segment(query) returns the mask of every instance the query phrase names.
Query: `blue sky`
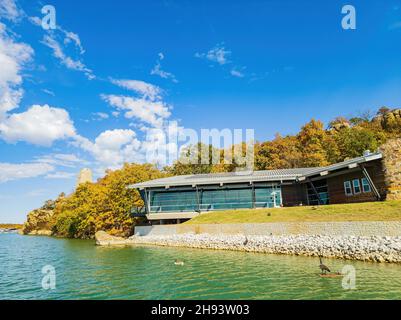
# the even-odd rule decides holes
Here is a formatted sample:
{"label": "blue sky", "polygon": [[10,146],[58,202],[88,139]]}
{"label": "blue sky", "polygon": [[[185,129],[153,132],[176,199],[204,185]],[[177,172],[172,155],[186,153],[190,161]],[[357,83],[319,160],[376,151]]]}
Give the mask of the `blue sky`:
{"label": "blue sky", "polygon": [[[0,0],[0,222],[22,222],[29,211],[63,191],[73,192],[77,172],[84,167],[90,167],[98,178],[106,168],[117,168],[125,161],[144,162],[144,151],[152,147],[143,140],[152,128],[163,129],[167,122],[176,120],[180,127],[191,128],[198,131],[202,128],[254,129],[257,141],[271,139],[277,131],[283,134],[296,133],[302,125],[313,117],[327,122],[338,115],[352,115],[382,106],[397,107],[401,105],[401,2],[397,1],[243,1],[96,1],[64,1]],[[351,3],[356,9],[357,30],[344,30],[341,26],[342,6]],[[56,8],[57,29],[48,31],[41,28],[42,6],[50,4]]]}

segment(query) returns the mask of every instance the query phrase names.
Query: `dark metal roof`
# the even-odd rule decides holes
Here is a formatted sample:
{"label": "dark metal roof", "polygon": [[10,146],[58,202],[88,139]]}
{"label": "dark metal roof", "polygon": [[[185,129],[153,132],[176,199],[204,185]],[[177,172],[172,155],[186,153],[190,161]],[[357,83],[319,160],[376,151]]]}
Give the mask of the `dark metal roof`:
{"label": "dark metal roof", "polygon": [[213,185],[221,184],[238,183],[265,182],[300,181],[312,176],[319,175],[352,166],[356,166],[362,163],[383,158],[381,153],[374,153],[325,167],[286,169],[238,172],[207,174],[187,175],[176,176],[148,181],[132,185],[129,187],[138,189],[149,188],[167,187],[180,186]]}

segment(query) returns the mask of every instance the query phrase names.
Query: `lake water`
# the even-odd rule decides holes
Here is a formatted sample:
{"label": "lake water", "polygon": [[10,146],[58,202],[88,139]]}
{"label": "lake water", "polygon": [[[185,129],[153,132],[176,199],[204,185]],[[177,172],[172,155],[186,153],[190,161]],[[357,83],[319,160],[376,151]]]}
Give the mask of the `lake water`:
{"label": "lake water", "polygon": [[[93,241],[56,239],[47,237],[23,236],[15,234],[0,234],[0,299],[401,299],[401,265],[367,263],[329,259],[324,262],[335,271],[340,271],[345,264],[352,265],[356,271],[356,290],[344,290],[341,284],[343,278],[321,278],[318,274],[319,261],[315,258],[190,249],[159,247],[132,247],[118,248],[96,247]],[[54,266],[56,273],[56,289],[47,291],[42,288],[42,268],[47,265]],[[186,261],[183,267],[174,265],[175,258]]]}

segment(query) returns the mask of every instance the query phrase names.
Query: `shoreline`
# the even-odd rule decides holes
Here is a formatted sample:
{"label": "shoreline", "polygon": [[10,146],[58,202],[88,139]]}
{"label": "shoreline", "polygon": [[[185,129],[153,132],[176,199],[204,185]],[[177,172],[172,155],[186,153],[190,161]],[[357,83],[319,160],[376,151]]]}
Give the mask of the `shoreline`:
{"label": "shoreline", "polygon": [[201,249],[224,250],[271,254],[299,255],[303,256],[331,258],[372,262],[387,263],[401,263],[401,237],[383,237],[373,236],[369,237],[347,236],[298,235],[282,236],[254,236],[232,235],[189,234],[154,236],[132,236],[127,239],[111,236],[104,232],[98,232],[95,237],[97,246],[119,246],[148,245],[178,247]]}

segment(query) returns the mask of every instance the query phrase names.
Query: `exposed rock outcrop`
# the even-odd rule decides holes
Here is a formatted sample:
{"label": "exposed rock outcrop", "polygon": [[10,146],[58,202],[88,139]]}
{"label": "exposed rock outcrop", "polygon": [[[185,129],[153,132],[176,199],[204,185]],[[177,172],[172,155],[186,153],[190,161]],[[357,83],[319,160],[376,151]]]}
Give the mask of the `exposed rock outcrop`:
{"label": "exposed rock outcrop", "polygon": [[386,111],[377,115],[377,116],[373,118],[373,122],[380,124],[382,128],[383,128],[389,131],[394,131],[401,132],[401,109],[397,109],[391,110],[388,109],[388,111]]}
{"label": "exposed rock outcrop", "polygon": [[398,139],[392,139],[388,141],[388,142],[381,146],[380,150],[383,155],[383,165],[385,173],[385,180],[387,191],[386,200],[401,200],[401,138]]}
{"label": "exposed rock outcrop", "polygon": [[124,245],[129,244],[129,240],[124,238],[120,237],[113,236],[109,234],[104,231],[97,231],[95,235],[96,245],[104,246],[115,245]]}
{"label": "exposed rock outcrop", "polygon": [[29,235],[35,235],[46,236],[50,236],[52,235],[52,231],[51,230],[47,230],[43,229],[45,230],[34,230],[30,232],[29,231]]}
{"label": "exposed rock outcrop", "polygon": [[330,126],[329,131],[339,132],[340,131],[343,129],[352,127],[351,126],[350,121],[342,117],[339,117],[330,123]]}
{"label": "exposed rock outcrop", "polygon": [[39,209],[36,209],[30,212],[27,217],[27,221],[24,225],[22,229],[22,234],[41,235],[51,235],[51,230],[50,223],[51,219],[54,215],[55,201],[50,200],[46,202],[44,206]]}

